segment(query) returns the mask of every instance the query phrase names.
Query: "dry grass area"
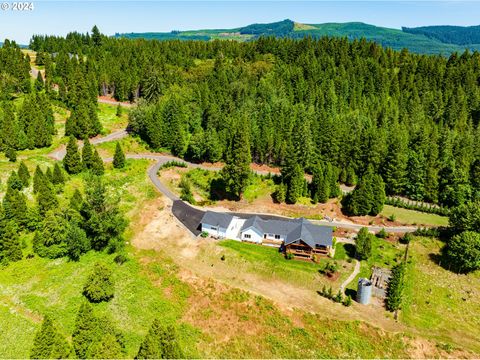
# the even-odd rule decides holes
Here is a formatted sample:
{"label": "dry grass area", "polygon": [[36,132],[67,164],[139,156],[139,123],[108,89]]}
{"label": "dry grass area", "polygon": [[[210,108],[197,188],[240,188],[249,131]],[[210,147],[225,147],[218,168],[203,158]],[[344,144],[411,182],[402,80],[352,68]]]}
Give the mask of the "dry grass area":
{"label": "dry grass area", "polygon": [[[315,286],[287,281],[276,275],[265,276],[260,267],[257,272],[254,267],[211,239],[193,238],[172,216],[167,205],[159,198],[144,206],[138,217],[140,223],[136,226],[137,232],[131,241],[134,247],[145,250],[156,250],[149,253],[150,261],[164,261],[166,256],[178,266],[177,275],[181,282],[188,284],[190,292],[183,320],[203,331],[198,346],[201,353],[208,357],[281,357],[412,357],[416,358],[431,357],[477,357],[459,347],[445,348],[434,340],[427,340],[430,332],[394,321],[391,315],[376,305],[362,306],[356,303],[349,308],[336,304],[317,295]],[[365,347],[357,343],[361,338]],[[372,339],[379,342],[373,346]],[[337,347],[332,346],[337,341]]]}

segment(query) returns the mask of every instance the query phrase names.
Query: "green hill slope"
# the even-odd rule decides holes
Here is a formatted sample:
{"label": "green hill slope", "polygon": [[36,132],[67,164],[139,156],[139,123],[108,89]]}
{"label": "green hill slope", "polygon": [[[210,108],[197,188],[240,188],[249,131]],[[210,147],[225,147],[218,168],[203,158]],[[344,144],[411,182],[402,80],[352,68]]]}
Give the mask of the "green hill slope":
{"label": "green hill slope", "polygon": [[[425,28],[404,29],[404,31],[397,29],[385,28],[358,22],[342,23],[307,24],[297,23],[287,19],[282,21],[266,24],[252,24],[241,28],[180,31],[174,31],[167,33],[141,33],[115,34],[116,37],[139,38],[162,40],[197,40],[208,41],[218,39],[248,41],[261,36],[268,36],[289,37],[298,39],[309,36],[316,38],[325,36],[340,37],[346,37],[352,40],[364,38],[378,43],[385,47],[390,47],[396,50],[407,48],[410,52],[447,55],[455,51],[462,52],[466,49],[475,50],[480,50],[480,43],[468,43],[448,42],[448,36],[434,36],[418,29]],[[476,39],[472,35],[470,39]],[[444,33],[448,29],[443,29]]]}
{"label": "green hill slope", "polygon": [[461,45],[480,44],[480,26],[469,26],[465,27],[459,26],[426,26],[422,27],[412,28],[403,27],[402,30],[407,33],[424,35],[430,38],[438,40],[445,43],[449,43]]}

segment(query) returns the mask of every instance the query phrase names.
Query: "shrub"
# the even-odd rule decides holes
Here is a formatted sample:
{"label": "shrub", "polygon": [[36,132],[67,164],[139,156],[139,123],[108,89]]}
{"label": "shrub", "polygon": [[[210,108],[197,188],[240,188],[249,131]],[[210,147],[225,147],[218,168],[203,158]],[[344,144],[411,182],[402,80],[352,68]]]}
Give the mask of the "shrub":
{"label": "shrub", "polygon": [[379,238],[384,239],[388,237],[388,234],[384,228],[383,228],[375,235]]}
{"label": "shrub", "polygon": [[351,306],[352,304],[352,300],[350,295],[347,295],[344,300],[342,304],[347,307]]}
{"label": "shrub", "polygon": [[116,264],[121,265],[128,261],[128,259],[125,255],[121,254],[117,254],[113,260]]}
{"label": "shrub", "polygon": [[187,162],[186,164],[185,162],[172,160],[165,163],[159,167],[159,171],[163,169],[174,167],[176,167],[187,168],[188,166]]}
{"label": "shrub", "polygon": [[409,244],[413,237],[411,233],[407,233],[400,239],[400,243],[405,244]]}
{"label": "shrub", "polygon": [[288,260],[292,260],[294,257],[292,253],[286,253],[285,258]]}
{"label": "shrub", "polygon": [[104,265],[100,263],[96,263],[94,267],[93,272],[88,278],[85,284],[83,291],[83,295],[91,302],[96,302],[108,301],[113,298],[114,294],[114,283],[112,277],[112,273],[110,269]]}
{"label": "shrub", "polygon": [[200,235],[202,238],[207,238],[209,235],[209,233],[205,231],[202,231]]}
{"label": "shrub", "polygon": [[391,214],[388,218],[389,221],[394,222],[396,221],[396,216],[395,214]]}

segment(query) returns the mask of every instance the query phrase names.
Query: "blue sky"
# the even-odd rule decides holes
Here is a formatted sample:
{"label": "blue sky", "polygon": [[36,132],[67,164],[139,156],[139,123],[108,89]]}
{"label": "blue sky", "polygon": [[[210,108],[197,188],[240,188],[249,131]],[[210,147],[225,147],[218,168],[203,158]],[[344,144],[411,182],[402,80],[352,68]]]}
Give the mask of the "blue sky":
{"label": "blue sky", "polygon": [[[83,32],[89,31],[96,23],[102,32],[109,35],[119,32],[137,32],[239,27],[257,22],[269,22],[282,20],[288,18],[298,22],[311,23],[359,21],[376,25],[397,28],[404,26],[439,25],[480,25],[480,1],[197,1],[51,1],[39,0],[34,2],[35,9],[30,12],[0,11],[0,39],[13,39],[25,45],[33,33],[63,35],[72,30]],[[5,0],[11,4],[13,0]]]}

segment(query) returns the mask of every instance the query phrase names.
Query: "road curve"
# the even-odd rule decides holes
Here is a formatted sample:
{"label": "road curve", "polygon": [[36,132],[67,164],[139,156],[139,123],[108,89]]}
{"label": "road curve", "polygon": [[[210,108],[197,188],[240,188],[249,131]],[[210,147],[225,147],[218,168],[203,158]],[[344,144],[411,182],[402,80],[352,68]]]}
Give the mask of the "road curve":
{"label": "road curve", "polygon": [[[177,157],[169,155],[152,153],[136,154],[128,154],[124,155],[129,159],[148,159],[156,162],[147,169],[147,175],[154,186],[163,194],[173,202],[180,201],[179,197],[168,189],[160,180],[157,175],[161,166],[170,161],[182,162],[193,168],[200,168],[208,170],[219,171],[221,167],[209,167],[199,164],[191,163]],[[356,224],[351,222],[335,220],[334,221],[322,220],[310,220],[315,224],[335,227],[357,231],[366,226],[371,231],[377,232],[383,229],[390,233],[400,233],[413,232],[418,228],[411,226],[386,226],[366,225]],[[121,139],[129,135],[126,130],[121,130],[112,133],[104,137],[99,137],[89,140],[94,145]],[[55,160],[61,161],[64,157],[66,153],[66,148],[63,144],[62,146],[48,155]],[[287,218],[282,216],[257,213],[238,213],[235,215],[248,216],[257,215],[275,218]],[[255,173],[263,175],[268,174],[268,171],[254,170]],[[198,209],[186,203],[185,204],[198,213]],[[112,158],[103,158],[104,161],[108,162],[112,161]],[[83,145],[80,141],[79,147],[80,149]]]}

